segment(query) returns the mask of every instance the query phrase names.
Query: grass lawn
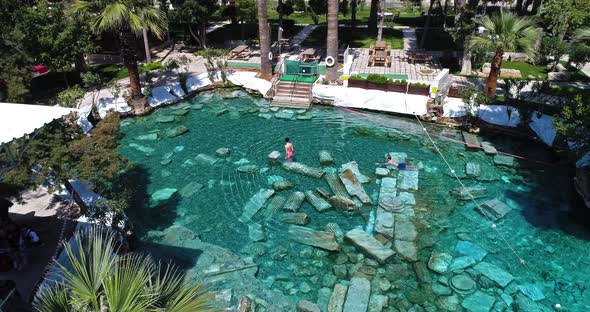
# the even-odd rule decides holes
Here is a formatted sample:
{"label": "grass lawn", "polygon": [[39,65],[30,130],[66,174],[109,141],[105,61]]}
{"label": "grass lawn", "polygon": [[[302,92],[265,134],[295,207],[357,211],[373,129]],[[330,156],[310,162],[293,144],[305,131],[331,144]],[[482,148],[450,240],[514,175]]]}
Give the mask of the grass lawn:
{"label": "grass lawn", "polygon": [[[338,33],[339,35],[339,46],[347,44],[352,48],[368,48],[372,45],[375,44],[377,35],[376,33],[371,33],[365,28],[360,28],[354,29],[350,27],[339,27]],[[325,47],[326,45],[327,27],[319,27],[315,29],[301,45],[303,46],[320,47]],[[401,30],[387,28],[383,30],[383,39],[390,44],[392,49],[403,49],[403,35]]]}
{"label": "grass lawn", "polygon": [[[398,9],[387,8],[387,11],[395,14],[399,11],[399,16],[392,22],[385,22],[387,26],[399,25],[400,26],[425,26],[425,17],[421,15],[423,11],[418,7],[403,8],[401,11]],[[311,14],[305,12],[301,13],[294,13],[288,16],[285,16],[284,19],[290,19],[294,20],[296,24],[314,24]],[[364,5],[360,4],[357,8],[357,25],[366,25],[370,15],[370,5]],[[276,4],[269,3],[268,8],[268,18],[271,23],[278,23],[278,14],[276,11]],[[339,12],[338,18],[340,24],[351,24],[351,14],[349,9],[346,16]],[[431,27],[442,26],[442,18],[431,18]],[[447,26],[451,27],[454,26],[454,16],[451,15],[447,17]],[[320,15],[318,22],[320,24],[327,24],[326,15]]]}
{"label": "grass lawn", "polygon": [[526,62],[518,61],[506,61],[508,62],[503,62],[501,68],[504,69],[515,69],[520,71],[523,79],[527,79],[529,75],[534,76],[539,79],[547,79],[547,70],[545,66],[539,66],[531,64]]}
{"label": "grass lawn", "polygon": [[[460,50],[460,48],[454,41],[453,37],[447,32],[441,29],[436,29],[432,30],[429,30],[427,34],[426,39],[424,43],[424,49],[430,51],[458,50]],[[417,44],[421,43],[421,39],[424,32],[423,30],[416,30]]]}
{"label": "grass lawn", "polygon": [[[254,40],[258,41],[258,24],[231,25],[231,24],[215,30],[207,35],[209,42],[215,45],[220,46],[224,45],[225,42],[232,40],[246,40],[250,41]],[[301,26],[294,26],[290,27],[284,27],[283,34],[283,38],[289,38],[297,34],[303,27]],[[272,24],[271,29],[271,36],[273,42],[277,40],[278,32],[278,26]]]}
{"label": "grass lawn", "polygon": [[[107,81],[118,80],[129,77],[128,71],[126,67],[122,65],[105,65],[103,66],[99,66],[89,69],[93,72],[97,73],[103,77]],[[139,72],[142,73],[162,68],[162,64],[158,62],[154,62],[149,64],[143,65],[139,65]]]}

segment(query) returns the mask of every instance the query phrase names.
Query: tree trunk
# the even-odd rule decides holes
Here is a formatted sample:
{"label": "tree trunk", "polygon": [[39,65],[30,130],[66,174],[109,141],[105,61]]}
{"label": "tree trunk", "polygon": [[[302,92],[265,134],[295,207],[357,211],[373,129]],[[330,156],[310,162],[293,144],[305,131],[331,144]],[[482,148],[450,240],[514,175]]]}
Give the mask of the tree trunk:
{"label": "tree trunk", "polygon": [[[283,24],[283,2],[282,0],[278,0],[277,8],[278,14],[278,24],[279,28],[281,28]],[[281,37],[277,36],[278,39],[281,39],[279,38]],[[277,31],[280,33],[280,30]]]}
{"label": "tree trunk", "polygon": [[281,52],[281,46],[283,19],[283,9],[284,9],[282,0],[278,0],[278,5],[277,9],[278,13],[278,20],[277,37],[277,41],[279,49],[279,55]]}
{"label": "tree trunk", "polygon": [[351,0],[351,23],[353,27],[356,25],[357,19],[356,21],[357,5],[357,0]]}
{"label": "tree trunk", "polygon": [[261,74],[264,79],[270,79],[272,76],[272,66],[271,62],[268,57],[270,52],[270,29],[268,21],[267,12],[267,0],[257,0],[258,8],[259,37],[260,41]]}
{"label": "tree trunk", "polygon": [[137,63],[129,63],[124,65],[127,67],[129,73],[130,85],[130,95],[132,99],[137,99],[141,97],[142,97],[140,80],[138,67]]}
{"label": "tree trunk", "polygon": [[462,64],[461,71],[461,75],[471,75],[472,70],[471,57],[471,51],[465,49],[463,54],[462,61],[461,66]]}
{"label": "tree trunk", "polygon": [[65,179],[62,181],[66,189],[71,195],[75,203],[79,206],[80,210],[80,211],[83,215],[88,209],[88,207],[80,196],[68,180],[69,179]]}
{"label": "tree trunk", "polygon": [[429,8],[427,17],[425,22],[425,26],[423,30],[421,39],[419,44],[419,48],[423,48],[425,42],[426,36],[427,38],[428,29],[430,25],[432,8],[435,0],[431,0]]}
{"label": "tree trunk", "polygon": [[382,36],[384,24],[385,16],[385,0],[380,0],[380,11],[378,19],[379,23],[377,38],[377,42],[383,41],[382,40]]}
{"label": "tree trunk", "polygon": [[533,4],[531,12],[532,15],[536,15],[541,4],[542,0],[534,0],[533,3]]}
{"label": "tree trunk", "polygon": [[448,5],[449,0],[445,0],[445,3],[443,11],[443,29],[446,30],[447,24]]}
{"label": "tree trunk", "polygon": [[501,67],[503,59],[503,50],[497,49],[493,60],[491,66],[490,72],[486,82],[486,86],[484,90],[484,95],[492,98],[496,98],[497,78],[500,74]]}
{"label": "tree trunk", "polygon": [[368,21],[368,28],[370,32],[375,31],[377,28],[377,20],[378,10],[380,2],[380,0],[371,0],[370,13],[370,15]]}
{"label": "tree trunk", "polygon": [[233,9],[230,10],[234,13],[230,15],[231,23],[233,25],[237,25],[238,23],[237,14],[238,14],[235,0],[230,0],[229,3],[229,7]]}
{"label": "tree trunk", "polygon": [[123,58],[123,63],[127,68],[129,73],[130,87],[130,95],[132,100],[136,100],[142,97],[138,66],[137,65],[137,60],[135,44],[135,35],[130,32],[122,32],[121,35],[121,54]]}
{"label": "tree trunk", "polygon": [[201,39],[200,34],[195,33],[191,25],[189,24],[188,23],[188,27],[189,33],[190,33],[192,38],[196,41],[198,46],[204,48]]}
{"label": "tree trunk", "polygon": [[204,19],[201,21],[200,30],[201,44],[202,48],[206,49],[207,47],[207,28],[208,20],[206,19]]}
{"label": "tree trunk", "polygon": [[532,0],[526,0],[524,3],[524,4],[522,8],[522,12],[523,12],[522,14],[524,15],[528,13],[528,9],[530,5],[532,2]]}
{"label": "tree trunk", "polygon": [[334,65],[330,67],[327,67],[326,75],[326,79],[330,82],[337,80],[338,76],[338,18],[339,0],[328,0],[328,13],[327,46],[327,56],[334,58]]}
{"label": "tree trunk", "polygon": [[524,15],[523,10],[523,1],[525,0],[517,0],[515,4],[515,10],[519,16],[520,16]]}
{"label": "tree trunk", "polygon": [[69,82],[67,75],[68,72],[64,69],[62,67],[62,72],[65,84],[66,84],[66,88],[69,88],[70,87]]}
{"label": "tree trunk", "polygon": [[82,73],[87,71],[87,66],[86,61],[84,58],[84,54],[80,53],[76,56],[75,63],[75,67],[78,72]]}
{"label": "tree trunk", "polygon": [[145,29],[142,29],[142,33],[143,37],[144,45],[146,60],[147,63],[151,63],[152,61],[151,57],[151,53],[149,45],[149,41],[148,36],[147,29],[143,28]]}

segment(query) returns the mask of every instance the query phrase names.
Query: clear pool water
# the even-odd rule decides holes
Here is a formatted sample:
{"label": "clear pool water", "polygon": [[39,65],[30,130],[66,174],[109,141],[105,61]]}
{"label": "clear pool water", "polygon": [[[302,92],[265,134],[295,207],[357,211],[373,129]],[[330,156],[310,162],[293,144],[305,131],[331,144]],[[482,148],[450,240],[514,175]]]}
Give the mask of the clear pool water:
{"label": "clear pool water", "polygon": [[[256,277],[265,286],[254,290],[235,286],[222,278],[210,286],[214,290],[233,288],[228,305],[236,305],[242,295],[263,297],[262,293],[271,291],[292,310],[297,301],[304,299],[319,304],[324,310],[335,282],[348,285],[351,276],[363,276],[371,281],[371,308],[379,310],[380,303],[375,298],[387,299],[384,311],[404,311],[419,306],[430,311],[492,308],[503,312],[510,303],[513,310],[555,309],[556,303],[568,311],[590,311],[590,230],[586,212],[575,199],[570,168],[537,165],[527,161],[518,161],[515,168],[495,167],[493,157],[480,151],[468,151],[461,144],[435,139],[447,159],[468,186],[476,185],[486,187],[486,196],[477,200],[481,203],[497,197],[513,210],[497,222],[497,229],[504,234],[516,253],[526,261],[526,270],[514,253],[475,209],[472,203],[459,200],[449,194],[450,190],[459,186],[416,122],[410,119],[374,114],[363,116],[335,108],[317,107],[307,111],[288,110],[270,111],[266,101],[240,92],[227,93],[217,92],[201,95],[173,107],[163,108],[148,116],[123,121],[120,151],[138,166],[131,174],[136,180],[139,200],[130,214],[141,239],[140,248],[160,257],[162,246],[175,246],[175,240],[196,239],[225,248],[241,258],[251,258],[258,266]],[[359,250],[344,241],[340,252],[326,252],[288,240],[287,225],[263,207],[253,219],[264,226],[266,241],[251,242],[247,225],[238,220],[247,201],[261,188],[270,188],[269,182],[279,176],[294,183],[295,189],[278,192],[287,197],[292,191],[312,190],[320,186],[329,190],[326,180],[302,176],[268,164],[267,155],[274,150],[283,151],[284,137],[290,137],[295,147],[296,161],[319,168],[319,150],[329,150],[336,161],[331,170],[339,169],[340,165],[354,160],[372,182],[362,185],[375,202],[379,191],[378,179],[373,171],[387,152],[403,152],[424,165],[419,178],[419,191],[413,191],[416,199],[414,222],[417,229],[418,263],[409,262],[396,255],[380,266],[365,258]],[[457,259],[463,255],[455,248],[460,240],[470,241],[486,250],[487,254],[483,260],[512,275],[511,283],[502,287],[473,267],[438,274],[432,271],[424,278],[422,270],[433,252],[446,253]],[[322,230],[327,222],[335,222],[345,232],[355,228],[366,228],[370,207],[364,209],[361,214],[349,216],[337,211],[319,213],[305,202],[300,210],[311,217],[310,228]],[[500,137],[486,137],[497,149],[555,163],[555,158],[543,147]],[[478,284],[471,294],[457,294],[445,282],[463,273]],[[189,271],[202,253],[168,252],[162,257],[174,259]],[[215,151],[223,147],[231,149],[230,157],[209,164],[196,156],[203,154],[216,158]],[[452,129],[427,124],[430,132],[459,139],[460,133]],[[465,177],[466,162],[479,163],[482,172],[479,178]],[[151,195],[165,188],[178,190],[169,200],[156,202]],[[236,170],[243,158],[259,167],[256,173],[241,173]],[[167,129],[181,125],[190,129],[187,133],[171,138],[166,136]],[[179,229],[196,236],[166,235]],[[346,265],[348,274],[334,271],[335,265]],[[175,116],[172,123],[157,122],[167,116]],[[268,311],[273,311],[275,302],[266,302]],[[178,106],[188,106],[186,115]],[[192,191],[185,188],[189,184],[196,187]]]}

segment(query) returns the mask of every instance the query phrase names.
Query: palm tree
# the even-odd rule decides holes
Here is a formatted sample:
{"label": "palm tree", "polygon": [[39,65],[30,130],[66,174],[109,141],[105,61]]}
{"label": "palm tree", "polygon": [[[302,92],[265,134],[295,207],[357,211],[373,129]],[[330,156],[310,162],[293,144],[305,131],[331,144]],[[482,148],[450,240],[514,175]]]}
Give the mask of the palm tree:
{"label": "palm tree", "polygon": [[269,60],[270,46],[270,28],[268,20],[267,11],[267,0],[257,0],[258,21],[259,27],[259,40],[260,48],[261,70],[261,77],[265,79],[270,79],[272,76],[272,67],[271,60]]}
{"label": "palm tree", "polygon": [[480,48],[490,51],[494,51],[494,56],[491,63],[491,69],[487,79],[484,94],[495,97],[496,93],[497,77],[499,75],[503,59],[504,52],[523,52],[532,59],[536,56],[536,49],[542,32],[537,28],[533,19],[528,17],[519,17],[511,13],[502,13],[495,15],[491,17],[485,16],[474,20],[477,25],[481,26],[486,30],[483,36],[471,36],[468,41],[468,49]]}
{"label": "palm tree", "polygon": [[572,42],[575,43],[579,43],[584,44],[590,46],[590,26],[585,26],[587,27],[582,27],[576,30],[574,34]]}
{"label": "palm tree", "polygon": [[38,293],[38,300],[34,303],[36,312],[68,311],[86,311],[90,312],[109,311],[172,311],[183,312],[195,311],[200,312],[219,311],[213,304],[213,296],[200,284],[190,285],[175,266],[156,264],[148,257],[138,254],[117,255],[117,240],[113,233],[99,227],[93,227],[89,229],[77,232],[74,238],[75,243],[63,245],[71,269],[56,262],[57,274],[48,286],[41,288]]}
{"label": "palm tree", "polygon": [[327,67],[326,75],[326,79],[331,82],[336,80],[338,77],[338,19],[339,0],[328,0],[328,18],[327,41],[327,56],[334,58],[334,63],[332,67]]}
{"label": "palm tree", "polygon": [[166,32],[166,19],[165,14],[161,10],[149,5],[147,1],[127,0],[114,0],[92,1],[75,0],[70,10],[75,14],[83,15],[89,21],[92,31],[97,34],[109,32],[115,33],[119,36],[121,49],[121,55],[129,73],[131,102],[136,112],[142,112],[145,108],[145,99],[142,95],[137,62],[136,36],[142,34],[143,30],[151,31],[160,39]]}

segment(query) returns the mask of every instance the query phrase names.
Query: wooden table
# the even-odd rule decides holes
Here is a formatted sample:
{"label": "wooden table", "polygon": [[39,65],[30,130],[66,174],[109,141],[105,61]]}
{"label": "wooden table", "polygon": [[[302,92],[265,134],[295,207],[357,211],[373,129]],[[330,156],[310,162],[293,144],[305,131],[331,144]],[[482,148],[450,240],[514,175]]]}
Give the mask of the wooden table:
{"label": "wooden table", "polygon": [[380,42],[376,42],[375,49],[378,50],[384,50],[386,47],[386,43],[383,41],[378,41]]}
{"label": "wooden table", "polygon": [[386,50],[376,50],[370,62],[370,66],[375,66],[375,64],[378,64],[378,66],[384,66],[388,67],[389,65],[389,58],[388,54]]}
{"label": "wooden table", "polygon": [[409,58],[410,63],[414,64],[416,60],[417,61],[423,61],[429,63],[432,61],[432,57],[430,54],[423,52],[413,52],[408,55],[408,60]]}
{"label": "wooden table", "polygon": [[249,56],[248,50],[248,46],[246,45],[239,45],[230,51],[228,59],[239,58],[244,58],[246,55],[247,53]]}
{"label": "wooden table", "polygon": [[311,48],[308,48],[301,53],[301,59],[305,62],[311,60],[316,60],[316,53],[315,49]]}

